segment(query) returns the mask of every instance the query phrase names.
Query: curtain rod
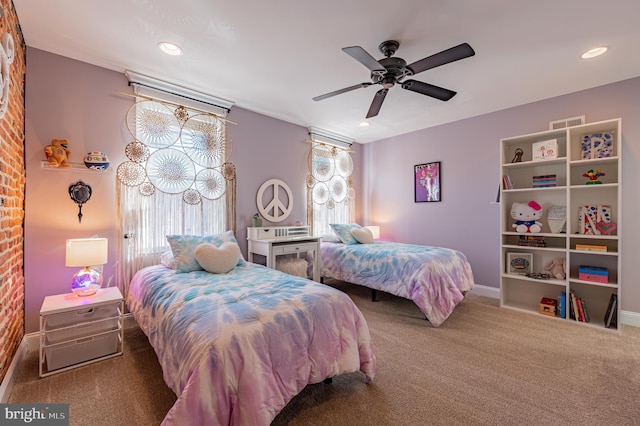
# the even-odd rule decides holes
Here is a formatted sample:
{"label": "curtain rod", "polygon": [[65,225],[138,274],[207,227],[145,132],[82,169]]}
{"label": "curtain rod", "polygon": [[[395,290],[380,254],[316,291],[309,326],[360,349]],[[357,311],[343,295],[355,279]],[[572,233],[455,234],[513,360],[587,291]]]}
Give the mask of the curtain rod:
{"label": "curtain rod", "polygon": [[[333,146],[330,142],[326,142],[318,141],[310,139],[306,139],[305,142],[312,143],[312,144],[329,145],[343,150],[350,153],[356,152],[350,149],[338,146],[334,145]],[[342,143],[347,144],[346,142],[337,141]],[[351,144],[349,144],[349,148],[351,147]]]}
{"label": "curtain rod", "polygon": [[[149,100],[156,101],[168,104],[175,106],[187,108],[195,111],[211,115],[223,121],[233,124],[238,124],[235,122],[212,112],[197,108],[189,106],[186,107],[178,103],[155,97],[133,93],[130,93],[119,90],[115,92],[125,95],[133,97],[143,98]],[[230,109],[228,108],[204,102],[204,103],[224,109],[230,112]],[[184,97],[184,98],[200,102],[203,102],[191,98],[180,95],[175,94],[173,95]],[[151,88],[155,90],[162,90],[149,86],[143,85],[143,86]],[[130,81],[129,86],[132,84],[137,84],[141,85],[143,84],[131,82]],[[163,92],[174,94],[166,91],[165,91]]]}
{"label": "curtain rod", "polygon": [[174,92],[169,90],[156,87],[152,85],[147,84],[134,81],[129,81],[128,84],[129,86],[134,85],[138,85],[169,94],[198,102],[217,107],[226,110],[228,113],[230,110],[230,108],[209,102],[199,99]]}
{"label": "curtain rod", "polygon": [[335,141],[339,143],[347,145],[350,147],[353,143],[342,140],[323,134],[312,132],[308,132],[308,135],[312,138],[313,136],[311,135],[316,135],[322,138],[331,139],[329,140]]}

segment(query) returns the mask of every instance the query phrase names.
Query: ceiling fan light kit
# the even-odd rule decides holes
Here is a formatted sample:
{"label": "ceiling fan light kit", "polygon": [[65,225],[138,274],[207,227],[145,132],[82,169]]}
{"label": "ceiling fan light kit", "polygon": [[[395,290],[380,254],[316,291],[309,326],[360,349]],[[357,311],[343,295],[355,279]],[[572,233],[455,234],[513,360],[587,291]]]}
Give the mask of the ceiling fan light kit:
{"label": "ceiling fan light kit", "polygon": [[466,42],[412,63],[408,65],[404,59],[393,56],[399,47],[399,41],[389,40],[380,44],[378,48],[385,58],[377,60],[361,47],[357,46],[346,47],[341,49],[346,53],[366,67],[371,71],[370,77],[372,82],[365,82],[324,94],[313,98],[316,102],[340,94],[375,84],[379,84],[383,87],[376,93],[365,118],[377,117],[389,89],[398,84],[404,89],[445,101],[449,100],[456,95],[454,91],[412,79],[405,80],[405,78],[433,68],[475,55],[473,48]]}

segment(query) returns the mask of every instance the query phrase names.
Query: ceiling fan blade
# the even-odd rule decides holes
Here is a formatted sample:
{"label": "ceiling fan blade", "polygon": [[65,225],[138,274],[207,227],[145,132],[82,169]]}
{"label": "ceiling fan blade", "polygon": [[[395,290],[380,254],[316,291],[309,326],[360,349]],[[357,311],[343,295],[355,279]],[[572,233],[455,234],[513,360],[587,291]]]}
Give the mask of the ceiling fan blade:
{"label": "ceiling fan blade", "polygon": [[319,101],[340,94],[344,93],[361,88],[367,87],[373,84],[374,83],[370,83],[366,82],[365,83],[361,83],[353,86],[348,87],[331,92],[312,98],[315,101]]}
{"label": "ceiling fan blade", "polygon": [[368,112],[365,118],[369,118],[377,116],[388,91],[389,90],[385,88],[378,91],[375,95]]}
{"label": "ceiling fan blade", "polygon": [[417,74],[426,70],[475,55],[475,52],[471,46],[467,43],[463,43],[453,47],[410,64],[407,67],[413,71],[413,74]]}
{"label": "ceiling fan blade", "polygon": [[443,101],[447,101],[457,94],[457,92],[430,84],[415,80],[406,80],[401,84],[403,89],[406,89],[418,93],[432,97]]}
{"label": "ceiling fan blade", "polygon": [[354,46],[342,48],[343,51],[375,73],[384,73],[385,69],[378,61],[360,46]]}

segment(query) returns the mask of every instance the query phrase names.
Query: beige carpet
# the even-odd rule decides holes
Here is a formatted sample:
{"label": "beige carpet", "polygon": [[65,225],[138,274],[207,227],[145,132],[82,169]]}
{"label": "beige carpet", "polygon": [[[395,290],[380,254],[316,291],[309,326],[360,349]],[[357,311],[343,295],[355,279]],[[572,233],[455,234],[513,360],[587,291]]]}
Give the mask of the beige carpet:
{"label": "beige carpet", "polygon": [[[276,418],[273,425],[513,425],[640,425],[640,328],[624,327],[621,334],[500,308],[496,300],[470,294],[440,328],[433,328],[410,301],[379,293],[379,302],[371,302],[369,289],[333,281],[328,282],[350,294],[367,319],[376,347],[379,371],[373,383],[366,385],[360,373],[336,377],[332,384],[308,385]],[[125,331],[125,352],[123,356],[41,379],[37,378],[37,353],[31,353],[16,382],[9,402],[70,402],[71,425],[158,425],[175,400],[175,396],[164,384],[161,371],[151,347],[134,322],[130,320]]]}

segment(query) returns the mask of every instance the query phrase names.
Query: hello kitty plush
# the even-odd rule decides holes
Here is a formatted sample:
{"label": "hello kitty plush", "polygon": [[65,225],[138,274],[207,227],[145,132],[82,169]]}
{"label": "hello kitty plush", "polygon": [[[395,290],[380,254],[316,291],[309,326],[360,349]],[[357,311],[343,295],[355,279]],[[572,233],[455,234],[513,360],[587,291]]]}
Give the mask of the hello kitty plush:
{"label": "hello kitty plush", "polygon": [[535,201],[531,201],[526,204],[524,203],[512,203],[511,216],[516,221],[512,226],[518,233],[540,233],[543,224],[539,220],[543,215],[543,208]]}

